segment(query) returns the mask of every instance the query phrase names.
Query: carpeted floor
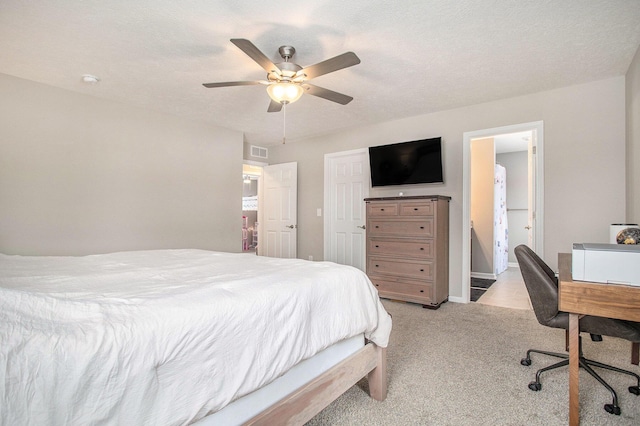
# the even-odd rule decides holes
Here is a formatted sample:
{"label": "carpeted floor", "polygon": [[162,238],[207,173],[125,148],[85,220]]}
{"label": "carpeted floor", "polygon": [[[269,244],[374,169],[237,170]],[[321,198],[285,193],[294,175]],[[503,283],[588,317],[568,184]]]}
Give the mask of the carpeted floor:
{"label": "carpeted floor", "polygon": [[476,278],[472,277],[471,279],[470,292],[470,299],[473,303],[478,300],[496,280]]}
{"label": "carpeted floor", "polygon": [[[531,367],[521,366],[520,361],[529,347],[561,352],[564,346],[564,331],[539,325],[532,311],[503,308],[473,303],[468,304],[444,303],[439,310],[424,309],[418,305],[384,300],[383,304],[393,316],[393,329],[388,350],[388,398],[380,403],[368,397],[366,379],[353,387],[309,422],[307,426],[328,425],[438,425],[464,426],[469,425],[566,425],[568,421],[568,372],[566,368],[542,374],[542,391],[535,392],[528,389],[528,383],[534,379],[536,369],[556,362],[546,356],[533,354]],[[586,372],[580,372],[581,421],[583,426],[640,425],[640,397],[628,393],[628,386],[636,384],[629,377],[607,371],[601,374],[617,391],[622,414],[618,416],[608,414],[602,407],[611,401],[611,395]],[[584,351],[587,356],[639,373],[640,369],[630,364],[631,343],[623,340],[605,337],[603,342],[591,342],[587,335],[584,342]]]}

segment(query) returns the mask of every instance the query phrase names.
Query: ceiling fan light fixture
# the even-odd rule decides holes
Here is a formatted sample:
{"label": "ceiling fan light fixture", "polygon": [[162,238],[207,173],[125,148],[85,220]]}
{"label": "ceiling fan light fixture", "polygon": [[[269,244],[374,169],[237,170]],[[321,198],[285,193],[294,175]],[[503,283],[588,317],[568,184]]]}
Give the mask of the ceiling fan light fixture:
{"label": "ceiling fan light fixture", "polygon": [[280,103],[284,105],[297,101],[302,95],[304,91],[302,87],[298,84],[289,82],[279,82],[267,86],[267,91],[270,98],[276,102]]}

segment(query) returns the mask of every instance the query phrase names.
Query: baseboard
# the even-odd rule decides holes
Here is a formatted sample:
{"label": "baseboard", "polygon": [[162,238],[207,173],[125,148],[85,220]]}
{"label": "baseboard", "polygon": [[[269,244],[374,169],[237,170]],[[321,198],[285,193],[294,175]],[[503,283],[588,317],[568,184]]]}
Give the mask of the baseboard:
{"label": "baseboard", "polygon": [[470,276],[473,278],[487,279],[491,279],[496,280],[497,278],[496,274],[488,273],[471,272]]}
{"label": "baseboard", "polygon": [[449,302],[458,303],[469,303],[461,297],[449,296],[448,300]]}
{"label": "baseboard", "polygon": [[508,267],[514,267],[519,268],[519,264],[516,262],[508,262]]}

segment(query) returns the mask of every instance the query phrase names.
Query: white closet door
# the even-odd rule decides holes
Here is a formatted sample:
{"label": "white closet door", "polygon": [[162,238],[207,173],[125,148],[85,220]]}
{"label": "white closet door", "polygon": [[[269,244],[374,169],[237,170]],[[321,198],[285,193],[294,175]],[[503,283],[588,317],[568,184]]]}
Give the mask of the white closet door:
{"label": "white closet door", "polygon": [[329,154],[325,157],[325,260],[353,266],[361,270],[365,271],[366,245],[366,235],[365,226],[366,220],[364,199],[369,195],[370,175],[368,160],[368,154],[366,150],[357,150],[345,152]]}

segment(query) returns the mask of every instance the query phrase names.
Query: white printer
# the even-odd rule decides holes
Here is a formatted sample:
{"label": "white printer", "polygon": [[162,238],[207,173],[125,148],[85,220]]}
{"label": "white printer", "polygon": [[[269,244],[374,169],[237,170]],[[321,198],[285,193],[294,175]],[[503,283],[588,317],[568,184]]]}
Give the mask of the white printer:
{"label": "white printer", "polygon": [[640,245],[608,244],[584,243],[574,243],[572,254],[572,276],[573,280],[640,286]]}

